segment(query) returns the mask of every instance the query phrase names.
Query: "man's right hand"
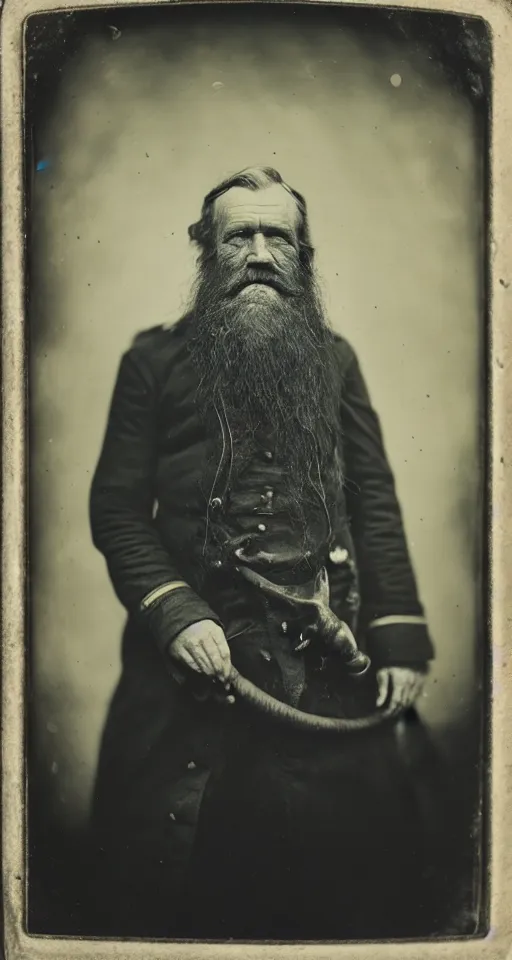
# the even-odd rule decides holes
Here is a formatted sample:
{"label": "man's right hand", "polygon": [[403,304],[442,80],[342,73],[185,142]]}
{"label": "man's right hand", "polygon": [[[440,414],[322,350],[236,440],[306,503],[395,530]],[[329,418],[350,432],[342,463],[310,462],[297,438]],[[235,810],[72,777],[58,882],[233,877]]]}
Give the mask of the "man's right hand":
{"label": "man's right hand", "polygon": [[214,621],[204,620],[193,624],[178,634],[171,644],[169,650],[170,655],[177,663],[182,664],[197,672],[218,680],[224,684],[228,684],[231,668],[231,660],[229,647],[223,630]]}

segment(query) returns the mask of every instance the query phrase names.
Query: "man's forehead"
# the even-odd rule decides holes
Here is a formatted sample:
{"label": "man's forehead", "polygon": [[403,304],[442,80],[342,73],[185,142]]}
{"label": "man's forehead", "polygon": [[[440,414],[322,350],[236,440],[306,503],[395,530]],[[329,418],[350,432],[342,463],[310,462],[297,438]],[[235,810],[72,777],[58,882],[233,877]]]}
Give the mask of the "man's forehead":
{"label": "man's forehead", "polygon": [[256,190],[237,186],[233,187],[216,199],[214,207],[214,216],[219,226],[227,223],[247,221],[261,222],[265,221],[281,223],[293,228],[297,228],[300,216],[296,200],[281,184],[272,184],[267,187]]}

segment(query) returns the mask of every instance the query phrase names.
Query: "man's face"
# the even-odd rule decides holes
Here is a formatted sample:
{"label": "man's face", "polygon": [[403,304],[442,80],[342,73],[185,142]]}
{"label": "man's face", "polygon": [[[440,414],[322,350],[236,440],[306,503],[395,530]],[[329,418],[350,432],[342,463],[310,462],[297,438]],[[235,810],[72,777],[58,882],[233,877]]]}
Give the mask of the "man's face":
{"label": "man's face", "polygon": [[239,187],[232,188],[216,200],[214,209],[216,248],[217,259],[227,288],[227,293],[241,304],[271,303],[273,299],[283,295],[294,296],[299,292],[300,267],[298,230],[300,214],[294,197],[278,183],[264,189],[255,191]]}

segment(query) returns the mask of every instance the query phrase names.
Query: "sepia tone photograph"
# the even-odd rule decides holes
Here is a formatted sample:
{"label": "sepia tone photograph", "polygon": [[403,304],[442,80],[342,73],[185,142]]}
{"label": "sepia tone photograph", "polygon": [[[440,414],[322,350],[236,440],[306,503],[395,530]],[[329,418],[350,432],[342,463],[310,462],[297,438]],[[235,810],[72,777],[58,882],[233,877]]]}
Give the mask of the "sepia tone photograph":
{"label": "sepia tone photograph", "polygon": [[433,940],[486,937],[490,932],[488,875],[490,690],[489,523],[489,226],[492,45],[490,26],[481,17],[370,6],[237,2],[101,8],[31,15],[24,23],[25,314],[27,371],[26,894],[25,923],[29,935],[112,939],[266,942]]}

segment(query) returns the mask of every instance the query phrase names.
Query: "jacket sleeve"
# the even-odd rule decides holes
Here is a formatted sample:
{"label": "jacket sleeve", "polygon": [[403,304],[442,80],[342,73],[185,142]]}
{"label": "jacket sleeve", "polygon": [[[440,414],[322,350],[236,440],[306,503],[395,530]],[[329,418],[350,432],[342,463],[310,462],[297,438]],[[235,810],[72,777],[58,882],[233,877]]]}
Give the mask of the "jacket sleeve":
{"label": "jacket sleeve", "polygon": [[435,656],[407,545],[401,510],[396,494],[394,477],[387,458],[379,419],[373,408],[357,358],[352,351],[344,376],[342,399],[342,426],[344,434],[344,446],[346,498],[359,573],[361,597],[361,628],[364,632],[367,652],[376,666],[408,665],[423,666]]}
{"label": "jacket sleeve", "polygon": [[111,403],[103,445],[92,483],[89,506],[93,543],[104,556],[116,595],[131,615],[142,617],[159,647],[163,652],[182,629],[205,618],[221,623],[210,607],[182,580],[178,567],[161,542],[153,518],[157,461],[157,386],[149,368],[131,349],[122,357]]}

